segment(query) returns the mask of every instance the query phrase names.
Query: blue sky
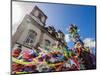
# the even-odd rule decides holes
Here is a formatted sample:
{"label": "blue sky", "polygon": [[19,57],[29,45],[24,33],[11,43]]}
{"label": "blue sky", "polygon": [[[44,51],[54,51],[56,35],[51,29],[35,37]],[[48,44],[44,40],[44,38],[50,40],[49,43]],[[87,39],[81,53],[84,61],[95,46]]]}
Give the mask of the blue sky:
{"label": "blue sky", "polygon": [[[67,29],[70,24],[76,24],[78,27],[80,31],[81,39],[86,41],[86,42],[90,43],[90,45],[94,44],[95,42],[96,37],[95,39],[96,31],[95,33],[96,29],[95,31],[96,24],[95,26],[96,22],[95,20],[96,14],[96,7],[94,6],[85,6],[75,5],[61,4],[57,4],[41,3],[32,3],[21,2],[17,3],[18,7],[19,5],[20,7],[23,12],[22,14],[26,14],[25,11],[29,11],[28,14],[33,8],[33,6],[37,5],[48,17],[47,21],[46,22],[46,26],[51,25],[55,27],[55,29],[59,30],[59,29],[63,32],[64,32],[65,35],[68,35],[68,33]],[[68,42],[68,46],[71,47],[73,46],[73,43],[72,42]],[[95,51],[95,46],[94,49]]]}
{"label": "blue sky", "polygon": [[71,24],[75,24],[79,27],[80,31],[80,35],[81,33],[84,38],[87,37],[91,37],[95,38],[95,25],[96,27],[95,22],[95,14],[96,14],[95,10],[96,10],[94,6],[81,6],[71,5],[55,4],[46,4],[42,3],[41,5],[41,3],[37,3],[37,7],[38,5],[40,9],[44,11],[43,12],[48,16],[47,22],[47,25],[51,25],[55,26],[56,29],[61,29],[66,35],[67,31],[66,30],[69,25],[69,24],[73,23]]}

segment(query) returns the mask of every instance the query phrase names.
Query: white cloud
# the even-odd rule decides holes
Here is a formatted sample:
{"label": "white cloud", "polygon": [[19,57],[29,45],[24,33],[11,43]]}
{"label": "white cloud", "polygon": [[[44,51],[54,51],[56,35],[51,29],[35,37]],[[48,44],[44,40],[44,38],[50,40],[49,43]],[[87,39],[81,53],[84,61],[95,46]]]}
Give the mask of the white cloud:
{"label": "white cloud", "polygon": [[85,38],[83,41],[85,46],[87,47],[94,48],[95,46],[95,41],[91,38]]}
{"label": "white cloud", "polygon": [[70,39],[70,35],[69,34],[65,34],[65,40],[66,42],[70,42],[71,40]]}

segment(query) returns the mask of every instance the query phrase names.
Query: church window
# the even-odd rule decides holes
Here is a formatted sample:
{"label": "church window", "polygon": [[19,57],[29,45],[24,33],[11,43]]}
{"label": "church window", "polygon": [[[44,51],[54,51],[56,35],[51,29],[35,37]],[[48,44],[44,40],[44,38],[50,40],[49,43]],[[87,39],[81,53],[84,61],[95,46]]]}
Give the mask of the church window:
{"label": "church window", "polygon": [[50,42],[51,43],[49,40],[45,40],[45,46],[50,46]]}
{"label": "church window", "polygon": [[37,33],[35,31],[31,30],[29,30],[28,34],[24,42],[24,44],[30,47],[33,47],[33,45],[36,39]]}

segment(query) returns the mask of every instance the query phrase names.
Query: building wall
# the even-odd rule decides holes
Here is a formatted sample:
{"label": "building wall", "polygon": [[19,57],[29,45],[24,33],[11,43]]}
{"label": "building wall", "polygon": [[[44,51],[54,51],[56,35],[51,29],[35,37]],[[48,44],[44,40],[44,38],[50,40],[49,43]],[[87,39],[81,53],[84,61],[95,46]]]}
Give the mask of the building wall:
{"label": "building wall", "polygon": [[40,43],[40,44],[43,48],[45,45],[45,40],[48,40],[52,43],[50,45],[52,46],[54,43],[55,45],[56,39],[55,39],[49,34],[45,32],[47,31],[43,32],[42,30],[43,30],[40,26],[39,28],[39,24],[37,27],[38,22],[37,24],[36,21],[29,19],[31,18],[27,15],[23,20],[23,21],[18,28],[18,29],[15,34],[14,37],[17,38],[13,40],[18,43],[23,44],[28,34],[28,32],[30,29],[36,32],[37,34],[35,42],[33,45],[34,47],[38,44],[36,43]]}
{"label": "building wall", "polygon": [[35,42],[34,41],[33,45],[35,48],[38,42],[43,48],[45,45],[45,40],[48,40],[52,43],[50,44],[51,46],[56,43],[54,42],[57,42],[57,39],[53,38],[53,36],[52,36],[48,33],[47,32],[47,31],[42,28],[44,27],[41,27],[41,26],[38,22],[34,20],[35,19],[30,17],[32,16],[26,15],[22,22],[19,26],[14,36],[13,37],[13,41],[14,41],[13,45],[16,44],[15,42],[19,43],[23,45],[23,44],[26,39],[28,35],[29,30],[32,30],[36,32],[37,34]]}
{"label": "building wall", "polygon": [[44,33],[43,38],[42,45],[45,46],[45,40],[48,40],[52,43],[49,45],[53,46],[51,45],[55,44],[56,40],[50,37],[48,34]]}
{"label": "building wall", "polygon": [[[18,48],[19,44],[15,44],[12,50],[14,50]],[[22,46],[22,48],[20,49],[25,50],[29,50],[29,48]]]}
{"label": "building wall", "polygon": [[26,29],[27,27],[27,17],[29,16],[26,15],[21,23],[18,27],[15,33],[12,37],[12,49],[14,45],[17,41],[18,41],[21,36]]}
{"label": "building wall", "polygon": [[25,26],[26,26],[24,31],[23,32],[21,36],[18,40],[17,42],[21,44],[23,44],[23,43],[27,37],[29,30],[32,30],[36,32],[37,34],[36,39],[34,44],[33,42],[33,46],[37,46],[36,45],[39,41],[41,33],[41,30],[40,29],[36,27],[35,22],[34,24],[30,22],[27,22]]}
{"label": "building wall", "polygon": [[[33,47],[37,47],[35,46],[39,43],[43,48],[45,45],[45,40],[49,40],[50,42],[51,47],[54,43],[55,44],[56,41],[57,43],[57,39],[56,39],[45,30],[44,25],[45,27],[45,22],[47,18],[45,15],[39,8],[35,7],[35,10],[34,8],[30,14],[25,16],[22,22],[19,26],[16,32],[12,38],[12,45],[13,47],[16,43],[16,42],[23,45],[28,35],[29,30],[32,30],[36,32],[37,33],[35,41],[33,44]],[[39,17],[39,12],[41,15],[41,20],[44,21],[43,23],[40,21],[38,15]]]}

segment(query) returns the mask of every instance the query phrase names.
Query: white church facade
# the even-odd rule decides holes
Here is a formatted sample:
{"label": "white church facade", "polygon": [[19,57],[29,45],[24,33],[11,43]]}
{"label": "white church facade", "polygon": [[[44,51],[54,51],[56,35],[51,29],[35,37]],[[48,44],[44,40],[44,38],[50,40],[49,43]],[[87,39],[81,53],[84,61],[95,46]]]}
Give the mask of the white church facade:
{"label": "white church facade", "polygon": [[20,25],[18,27],[15,33],[12,37],[12,48],[17,47],[17,45],[19,45],[23,46],[23,48],[27,49],[27,48],[31,49],[33,48],[37,48],[39,46],[43,47],[48,46],[52,46],[56,44],[57,45],[60,47],[64,47],[67,46],[64,37],[65,39],[65,36],[63,32],[59,30],[60,31],[56,31],[56,29],[52,26],[50,26],[46,27],[46,21],[48,17],[36,6],[34,8],[30,13],[31,14],[26,14]]}

